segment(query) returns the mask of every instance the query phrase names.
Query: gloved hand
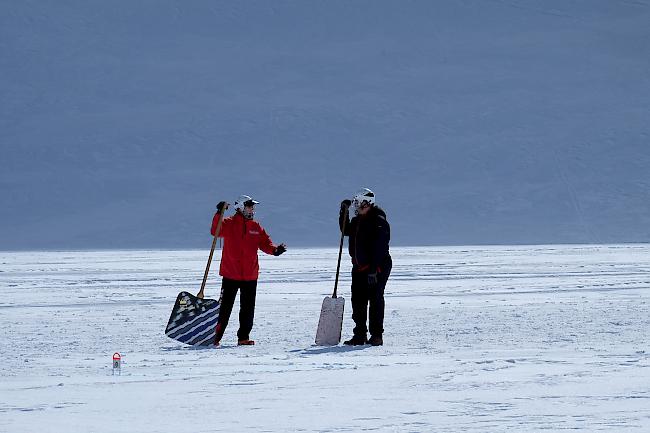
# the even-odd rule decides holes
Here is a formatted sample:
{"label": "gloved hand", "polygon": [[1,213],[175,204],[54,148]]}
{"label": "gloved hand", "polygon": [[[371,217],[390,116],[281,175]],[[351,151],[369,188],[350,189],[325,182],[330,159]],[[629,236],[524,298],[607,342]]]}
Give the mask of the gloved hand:
{"label": "gloved hand", "polygon": [[275,255],[273,256],[279,256],[285,252],[286,252],[286,246],[285,244],[281,244],[277,246],[273,254]]}
{"label": "gloved hand", "polygon": [[373,287],[377,285],[378,281],[377,272],[373,272],[375,273],[369,273],[367,278],[368,284],[369,287]]}
{"label": "gloved hand", "polygon": [[341,202],[341,210],[343,211],[351,206],[351,200],[347,199],[346,199]]}
{"label": "gloved hand", "polygon": [[228,209],[229,205],[228,203],[224,201],[220,201],[216,206],[219,213],[222,213],[223,209]]}

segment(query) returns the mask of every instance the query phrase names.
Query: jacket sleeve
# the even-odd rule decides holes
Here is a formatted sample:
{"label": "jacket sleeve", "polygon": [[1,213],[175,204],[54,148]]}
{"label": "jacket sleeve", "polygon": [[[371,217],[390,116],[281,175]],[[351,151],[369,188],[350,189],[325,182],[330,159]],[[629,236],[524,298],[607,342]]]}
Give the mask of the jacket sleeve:
{"label": "jacket sleeve", "polygon": [[[347,213],[347,215],[344,209],[341,209],[339,216],[339,226],[344,236],[349,236],[351,232],[350,227],[349,212],[349,208]],[[343,227],[343,224],[345,220],[345,227]]]}
{"label": "jacket sleeve", "polygon": [[270,237],[260,225],[260,234],[258,248],[267,254],[273,255],[275,251],[276,247],[273,243]]}
{"label": "jacket sleeve", "polygon": [[375,218],[375,233],[372,251],[372,257],[370,257],[370,270],[378,270],[379,265],[382,261],[389,253],[390,230],[390,226],[385,216],[379,213]]}
{"label": "jacket sleeve", "polygon": [[[225,217],[224,217],[222,221],[222,223],[218,237],[224,237],[226,232],[227,232],[227,227],[230,223],[230,219]],[[215,236],[216,229],[217,227],[220,214],[218,211],[214,216],[212,222],[211,228],[211,232],[212,236]]]}

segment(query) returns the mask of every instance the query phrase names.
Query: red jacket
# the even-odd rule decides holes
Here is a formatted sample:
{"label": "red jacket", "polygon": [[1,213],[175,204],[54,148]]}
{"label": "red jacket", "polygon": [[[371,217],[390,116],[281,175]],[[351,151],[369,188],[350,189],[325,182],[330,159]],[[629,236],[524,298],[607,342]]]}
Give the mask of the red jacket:
{"label": "red jacket", "polygon": [[[259,275],[258,249],[268,254],[274,254],[276,246],[272,242],[269,236],[257,221],[245,219],[240,212],[234,215],[223,219],[219,236],[224,238],[223,248],[219,274],[225,278],[243,281],[257,280]],[[218,222],[219,216],[218,211],[213,218],[211,232],[214,237]]]}

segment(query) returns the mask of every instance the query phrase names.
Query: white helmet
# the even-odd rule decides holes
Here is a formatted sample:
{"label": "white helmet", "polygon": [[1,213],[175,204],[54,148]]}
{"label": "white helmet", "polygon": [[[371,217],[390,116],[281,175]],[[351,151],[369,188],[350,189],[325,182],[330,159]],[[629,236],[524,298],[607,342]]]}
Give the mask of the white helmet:
{"label": "white helmet", "polygon": [[352,204],[356,210],[357,209],[361,208],[362,204],[365,202],[372,206],[375,204],[375,196],[374,192],[367,188],[363,188],[357,192],[353,197]]}
{"label": "white helmet", "polygon": [[247,206],[251,207],[259,203],[259,202],[255,200],[251,197],[247,195],[240,195],[235,202],[234,206],[235,210],[241,212],[245,218],[250,219],[254,218],[254,210],[246,210],[245,207]]}

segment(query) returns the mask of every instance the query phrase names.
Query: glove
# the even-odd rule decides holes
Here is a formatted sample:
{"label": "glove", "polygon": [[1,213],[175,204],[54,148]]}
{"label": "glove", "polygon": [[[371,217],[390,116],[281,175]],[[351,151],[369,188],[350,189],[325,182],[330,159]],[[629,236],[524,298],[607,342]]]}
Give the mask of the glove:
{"label": "glove", "polygon": [[228,209],[228,203],[227,203],[224,201],[220,201],[216,206],[219,213],[222,213],[223,209]]}
{"label": "glove", "polygon": [[369,287],[373,287],[377,285],[378,281],[377,274],[376,272],[372,273],[369,273],[367,278],[368,284]]}
{"label": "glove", "polygon": [[343,211],[351,206],[351,200],[347,199],[346,199],[341,202],[341,211]]}
{"label": "glove", "polygon": [[286,248],[285,244],[281,244],[276,247],[274,252],[273,255],[275,256],[279,256],[285,252],[286,252]]}

